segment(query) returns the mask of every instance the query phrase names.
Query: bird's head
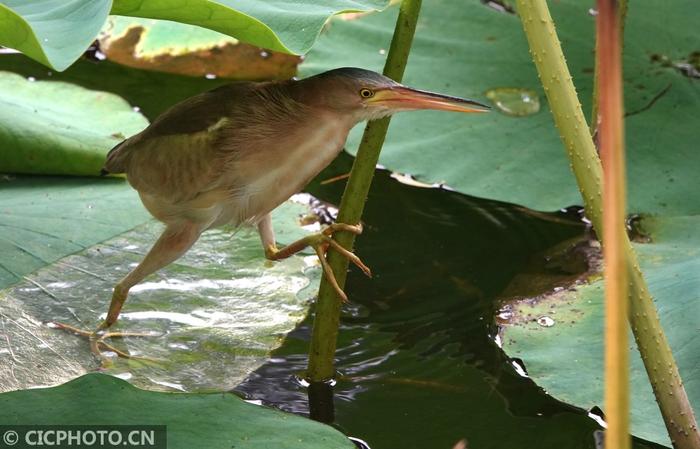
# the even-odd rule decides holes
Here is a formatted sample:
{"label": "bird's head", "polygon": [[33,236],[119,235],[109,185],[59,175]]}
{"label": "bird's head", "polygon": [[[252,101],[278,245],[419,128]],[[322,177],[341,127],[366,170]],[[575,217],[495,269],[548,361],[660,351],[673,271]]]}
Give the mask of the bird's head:
{"label": "bird's head", "polygon": [[411,88],[402,85],[385,76],[372,71],[356,68],[340,68],[320,74],[302,81],[308,83],[314,92],[315,100],[322,103],[326,107],[351,115],[358,121],[371,120],[389,116],[397,112],[426,109],[462,112],[486,112],[491,108],[476,101]]}

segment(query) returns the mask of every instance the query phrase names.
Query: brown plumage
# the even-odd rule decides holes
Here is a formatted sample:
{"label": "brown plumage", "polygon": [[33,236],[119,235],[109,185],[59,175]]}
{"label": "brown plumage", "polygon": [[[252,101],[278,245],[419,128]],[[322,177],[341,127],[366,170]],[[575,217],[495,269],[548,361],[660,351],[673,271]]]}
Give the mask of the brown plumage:
{"label": "brown plumage", "polygon": [[[161,115],[147,128],[114,147],[108,154],[103,173],[125,173],[129,182],[151,214],[166,225],[166,229],[141,263],[116,285],[107,318],[100,328],[106,328],[116,321],[130,288],[148,275],[179,258],[207,228],[229,224],[257,224],[267,258],[276,260],[287,257],[306,246],[313,246],[321,259],[325,272],[344,300],[346,295],[335,284],[324,258],[325,247],[336,244],[328,236],[335,231],[362,232],[358,226],[337,223],[324,233],[308,237],[281,250],[276,249],[269,212],[302,188],[337,156],[342,149],[350,129],[359,122],[387,116],[399,111],[422,109],[435,109],[465,112],[482,112],[489,108],[476,102],[407,88],[379,74],[361,69],[343,68],[298,81],[230,84],[195,96],[176,105]],[[354,254],[344,251],[346,256],[368,273],[369,271]]]}

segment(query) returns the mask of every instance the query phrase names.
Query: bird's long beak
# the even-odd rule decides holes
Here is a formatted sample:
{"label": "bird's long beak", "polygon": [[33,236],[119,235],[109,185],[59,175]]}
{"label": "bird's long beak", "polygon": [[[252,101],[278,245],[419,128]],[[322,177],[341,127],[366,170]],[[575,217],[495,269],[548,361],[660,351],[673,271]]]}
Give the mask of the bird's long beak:
{"label": "bird's long beak", "polygon": [[484,112],[488,112],[490,107],[473,100],[456,97],[415,89],[403,86],[395,86],[387,89],[377,90],[374,96],[367,102],[371,104],[384,106],[391,109],[400,110],[415,110],[422,109],[452,111],[469,113]]}

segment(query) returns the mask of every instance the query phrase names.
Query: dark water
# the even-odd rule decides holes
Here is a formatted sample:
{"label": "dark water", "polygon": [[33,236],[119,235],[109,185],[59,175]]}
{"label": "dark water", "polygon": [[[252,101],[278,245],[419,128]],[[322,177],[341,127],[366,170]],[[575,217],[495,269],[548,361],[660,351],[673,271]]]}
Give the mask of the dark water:
{"label": "dark water", "polygon": [[[542,276],[556,277],[561,267],[541,263],[548,248],[583,234],[586,230],[575,214],[541,214],[507,204],[473,198],[443,190],[412,187],[400,184],[380,170],[375,179],[364,216],[366,233],[358,240],[356,251],[376,274],[369,280],[356,270],[351,270],[346,290],[352,302],[344,308],[337,357],[339,379],[334,389],[333,409],[314,407],[314,414],[329,419],[345,433],[366,440],[373,449],[452,448],[456,442],[466,437],[470,448],[555,448],[559,449],[594,448],[593,432],[599,427],[585,412],[554,400],[527,378],[519,375],[493,339],[498,330],[494,317],[498,309],[497,297],[516,276],[526,273],[536,284]],[[132,70],[107,63],[95,64],[82,61],[63,74],[51,73],[19,55],[0,56],[0,70],[10,70],[39,79],[64,79],[92,88],[113,91],[139,107],[150,118],[178,100],[222,82]],[[308,391],[295,377],[305,369],[312,317],[308,319],[287,338],[271,359],[236,389],[241,394],[294,413],[309,415]],[[308,188],[314,195],[337,204],[344,186],[343,181],[321,186],[318,181],[349,171],[351,159],[343,155]],[[636,439],[635,447],[657,447]]]}
{"label": "dark water", "polygon": [[[472,448],[595,448],[593,433],[599,426],[584,412],[552,399],[529,379],[519,375],[494,341],[498,329],[493,318],[498,309],[497,297],[516,275],[526,273],[536,281],[561,275],[562,265],[541,263],[549,247],[583,235],[585,228],[575,213],[540,214],[509,204],[472,198],[448,191],[405,186],[390,178],[388,173],[378,170],[364,215],[366,233],[359,239],[356,250],[376,274],[371,280],[352,268],[346,289],[352,303],[344,308],[337,357],[340,378],[334,389],[335,426],[368,442],[373,449],[416,448],[450,448],[464,437]],[[295,413],[309,414],[307,391],[294,377],[305,369],[312,317],[286,339],[271,361],[256,371],[237,390],[246,395]],[[344,182],[323,186],[316,182],[308,189],[319,197],[338,204]],[[349,171],[351,160],[344,155],[317,179],[321,180]],[[635,447],[647,447],[646,443],[635,441]]]}

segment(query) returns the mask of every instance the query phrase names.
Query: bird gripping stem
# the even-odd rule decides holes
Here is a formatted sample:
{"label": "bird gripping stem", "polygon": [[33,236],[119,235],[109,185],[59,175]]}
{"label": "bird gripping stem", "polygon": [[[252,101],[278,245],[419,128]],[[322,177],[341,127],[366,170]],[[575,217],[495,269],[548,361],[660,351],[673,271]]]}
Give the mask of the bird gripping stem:
{"label": "bird gripping stem", "polygon": [[[355,224],[360,222],[375,169],[390,121],[389,117],[369,122],[366,127],[340,205],[338,221],[342,223]],[[308,367],[306,376],[310,382],[321,382],[331,380],[335,375],[334,360],[337,341],[341,303],[334,288],[324,277],[321,281],[314,320]],[[413,39],[421,5],[421,0],[402,0],[394,33],[383,72],[385,76],[401,83]],[[340,288],[344,288],[349,261],[332,248],[328,253],[328,262],[334,273]],[[355,235],[347,232],[339,232],[333,237],[341,246],[351,251],[355,240]]]}

